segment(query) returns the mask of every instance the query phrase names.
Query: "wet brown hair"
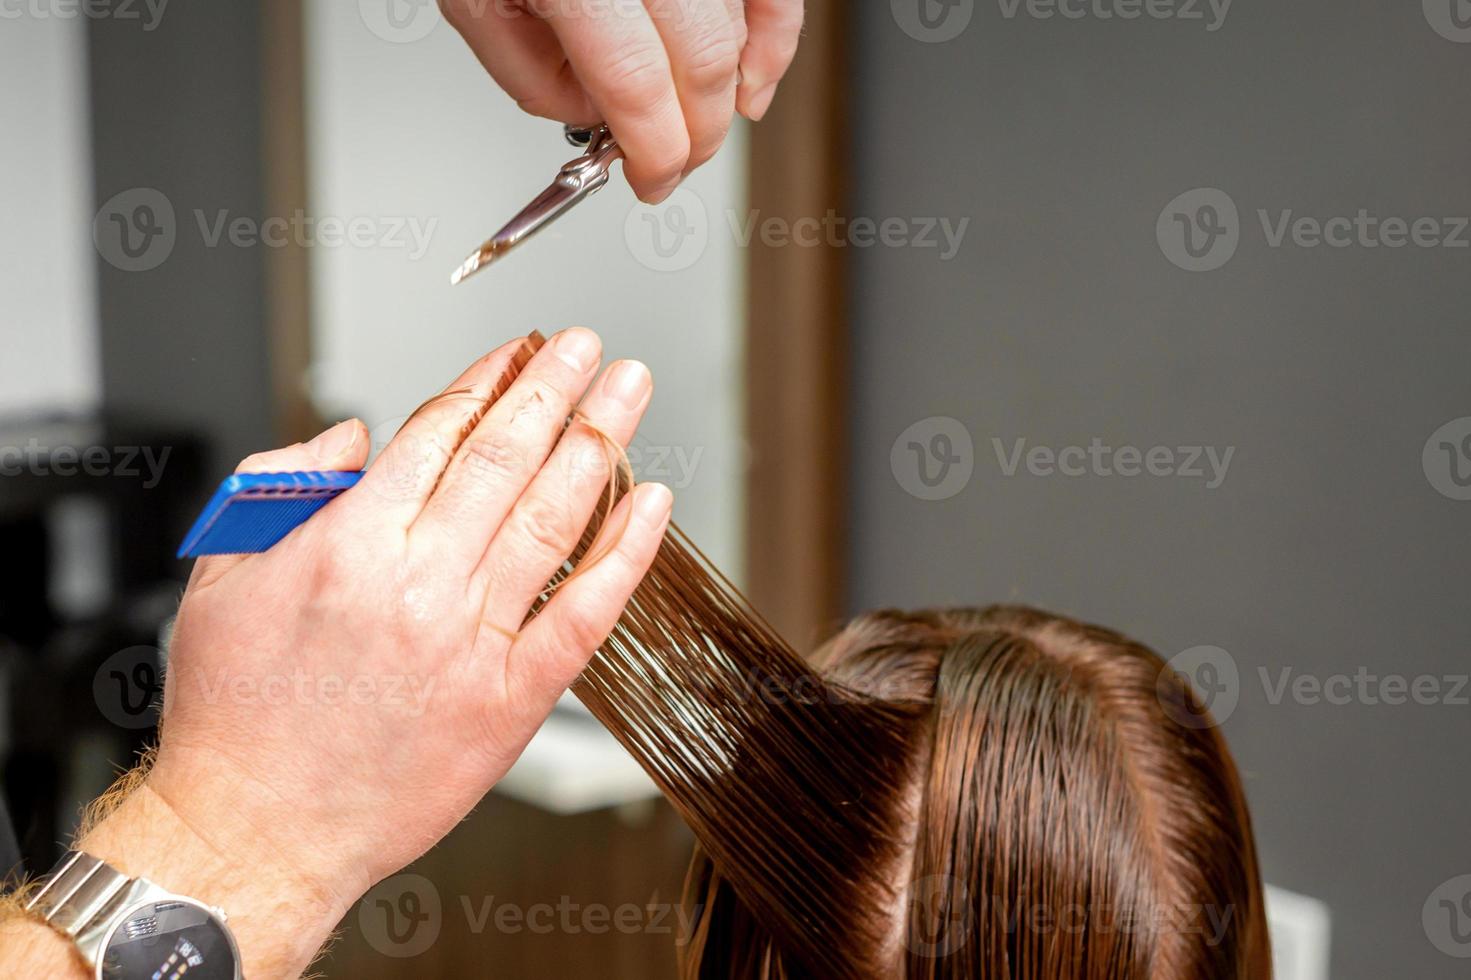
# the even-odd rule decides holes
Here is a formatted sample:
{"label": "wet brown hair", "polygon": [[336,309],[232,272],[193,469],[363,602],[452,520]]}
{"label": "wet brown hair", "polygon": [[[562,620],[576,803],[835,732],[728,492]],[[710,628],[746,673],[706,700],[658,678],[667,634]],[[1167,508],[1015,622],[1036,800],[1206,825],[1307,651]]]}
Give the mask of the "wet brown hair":
{"label": "wet brown hair", "polygon": [[[900,878],[908,892],[895,906],[900,942],[881,952],[877,975],[917,978],[1268,978],[1271,970],[1261,886],[1245,800],[1227,747],[1188,687],[1150,650],[1110,631],[1022,607],[870,614],[855,621],[814,657],[829,680],[885,701],[926,705],[915,731],[914,801],[895,815],[894,834],[912,841]],[[714,911],[707,930],[685,958],[685,976],[704,980],[827,975],[792,969],[773,943],[761,963],[735,963],[728,947],[765,940],[711,859],[697,854],[688,899]],[[875,891],[891,885],[876,868]]]}
{"label": "wet brown hair", "polygon": [[[860,616],[807,661],[797,655],[674,525],[646,578],[574,691],[645,769],[693,830],[699,844],[685,888],[698,927],[680,959],[684,980],[946,980],[979,977],[1019,980],[1264,980],[1272,975],[1262,887],[1244,792],[1224,739],[1188,683],[1145,646],[1109,630],[1019,606]],[[581,566],[601,519],[596,519],[560,580]],[[631,483],[623,469],[613,495]]]}
{"label": "wet brown hair", "polygon": [[1262,889],[1245,796],[1225,742],[1187,683],[1147,648],[1108,630],[1020,607],[866,615],[853,622],[805,665],[674,537],[626,616],[579,686],[579,695],[648,770],[692,827],[699,842],[684,896],[699,925],[681,960],[685,980],[796,980],[800,978],[1071,978],[1260,980],[1271,973]]}

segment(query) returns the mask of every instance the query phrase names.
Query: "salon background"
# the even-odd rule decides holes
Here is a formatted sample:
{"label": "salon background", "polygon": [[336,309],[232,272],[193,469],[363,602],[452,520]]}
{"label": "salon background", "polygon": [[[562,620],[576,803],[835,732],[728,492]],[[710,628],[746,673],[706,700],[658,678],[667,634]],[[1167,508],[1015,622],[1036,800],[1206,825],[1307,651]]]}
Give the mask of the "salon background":
{"label": "salon background", "polygon": [[[518,115],[427,2],[0,2],[0,165],[5,217],[0,259],[0,644],[4,789],[30,866],[47,867],[84,801],[149,737],[167,622],[186,570],[170,556],[206,492],[241,455],[298,436],[318,419],[361,414],[381,439],[456,366],[514,334],[583,321],[600,328],[611,351],[649,360],[660,389],[634,464],[677,490],[680,521],[752,594],[796,598],[775,613],[804,647],[846,614],[873,607],[1023,601],[1124,629],[1174,659],[1221,717],[1251,795],[1283,980],[1463,977],[1471,950],[1471,696],[1466,584],[1471,574],[1471,131],[1458,100],[1471,83],[1471,10],[1463,0],[1347,5],[1326,0],[908,0],[813,3],[808,44],[764,131],[742,126],[720,158],[659,209],[640,208],[619,182],[512,261],[453,291],[446,278],[465,252],[537,192],[569,155],[555,126]],[[363,900],[322,969],[329,976],[499,975],[669,977],[685,921],[675,907],[688,836],[599,728],[572,707],[559,711],[512,777],[443,846]],[[793,535],[827,527],[839,573],[792,587],[772,578],[773,512],[808,514]],[[801,356],[825,372],[773,399],[768,381]],[[364,696],[412,698],[412,686],[385,681]],[[809,175],[819,192],[793,192],[788,172]],[[826,431],[815,443],[770,435]]]}

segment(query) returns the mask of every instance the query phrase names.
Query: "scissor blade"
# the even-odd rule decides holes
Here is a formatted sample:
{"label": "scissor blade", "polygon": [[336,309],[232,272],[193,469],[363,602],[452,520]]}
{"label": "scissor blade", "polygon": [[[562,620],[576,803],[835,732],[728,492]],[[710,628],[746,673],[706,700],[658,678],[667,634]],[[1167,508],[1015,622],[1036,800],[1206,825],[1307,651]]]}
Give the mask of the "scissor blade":
{"label": "scissor blade", "polygon": [[452,285],[458,284],[485,267],[562,215],[588,193],[588,189],[562,177],[547,188],[490,239],[483,243],[451,276]]}

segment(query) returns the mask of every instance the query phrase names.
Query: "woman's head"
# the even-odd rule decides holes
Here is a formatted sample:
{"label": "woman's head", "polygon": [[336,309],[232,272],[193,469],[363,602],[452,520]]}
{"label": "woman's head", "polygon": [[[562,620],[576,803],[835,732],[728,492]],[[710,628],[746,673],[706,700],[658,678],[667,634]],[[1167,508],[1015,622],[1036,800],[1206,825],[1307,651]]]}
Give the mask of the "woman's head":
{"label": "woman's head", "polygon": [[[852,622],[812,658],[826,682],[855,695],[853,711],[874,704],[905,719],[906,760],[894,769],[892,791],[846,802],[887,829],[886,846],[854,857],[847,880],[831,882],[831,893],[876,896],[846,940],[873,948],[843,951],[843,960],[866,963],[875,976],[921,978],[993,977],[1256,980],[1271,975],[1265,917],[1250,822],[1237,773],[1224,742],[1189,688],[1154,653],[1118,634],[1029,609],[998,609],[870,614]],[[719,868],[702,852],[692,864],[688,900],[701,907],[701,927],[685,955],[686,976],[710,980],[823,976],[812,950],[789,950],[790,924],[771,921],[780,913],[741,899],[741,869]],[[748,814],[713,814],[702,838],[761,833],[762,822]],[[740,766],[768,766],[745,750]],[[772,838],[763,844],[777,850],[792,843]]]}

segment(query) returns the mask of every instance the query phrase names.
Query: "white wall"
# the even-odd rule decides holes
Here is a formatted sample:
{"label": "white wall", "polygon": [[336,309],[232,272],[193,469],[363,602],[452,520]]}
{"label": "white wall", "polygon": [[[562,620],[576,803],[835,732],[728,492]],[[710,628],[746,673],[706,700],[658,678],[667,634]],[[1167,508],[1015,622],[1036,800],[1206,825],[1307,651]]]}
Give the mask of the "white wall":
{"label": "white wall", "polygon": [[0,214],[5,222],[0,241],[0,415],[39,409],[80,410],[99,403],[100,364],[98,360],[95,260],[91,236],[92,204],[86,72],[85,21],[77,19],[23,17],[0,21],[0,129]]}
{"label": "white wall", "polygon": [[[410,248],[313,248],[316,395],[329,412],[354,412],[387,429],[476,357],[516,335],[583,323],[603,335],[609,357],[638,357],[651,365],[657,392],[640,440],[644,477],[675,485],[678,520],[729,574],[740,574],[742,494],[742,261],[723,214],[745,200],[743,136],[739,131],[715,163],[696,174],[688,184],[711,218],[707,246],[687,270],[652,272],[635,253],[658,265],[637,237],[648,229],[622,176],[519,252],[459,287],[450,288],[447,277],[466,255],[548,184],[562,163],[575,156],[555,123],[527,117],[498,89],[430,3],[417,8],[424,20],[398,31],[379,16],[387,3],[311,0],[307,5],[311,210],[317,216],[375,217],[386,232],[395,218],[413,218],[432,230],[424,256],[415,259]],[[647,472],[667,446],[667,473]],[[695,462],[692,483],[681,476]]]}

